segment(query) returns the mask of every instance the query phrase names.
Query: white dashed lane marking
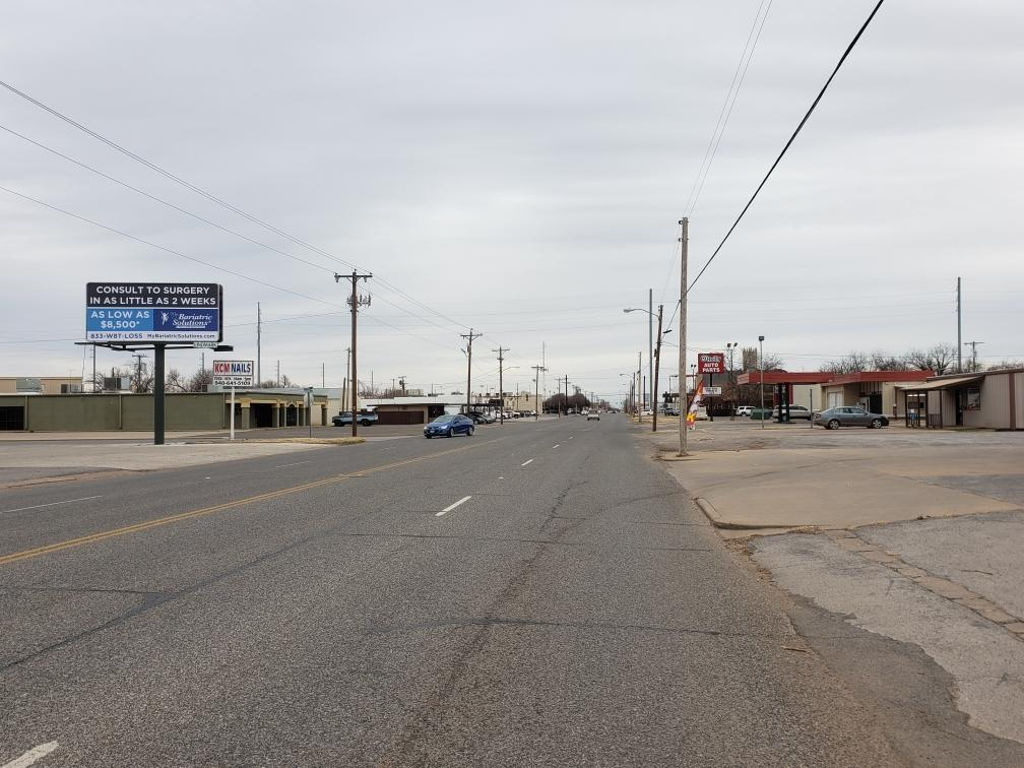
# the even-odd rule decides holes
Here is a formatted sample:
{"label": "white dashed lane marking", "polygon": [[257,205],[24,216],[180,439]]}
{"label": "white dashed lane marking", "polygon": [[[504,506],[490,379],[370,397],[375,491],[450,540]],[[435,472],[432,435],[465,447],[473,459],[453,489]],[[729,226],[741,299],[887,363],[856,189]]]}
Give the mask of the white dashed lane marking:
{"label": "white dashed lane marking", "polygon": [[522,463],[521,466],[525,467],[534,461],[532,458]]}
{"label": "white dashed lane marking", "polygon": [[58,748],[58,742],[52,741],[35,747],[16,759],[7,763],[0,768],[27,768],[32,765]]}
{"label": "white dashed lane marking", "polygon": [[439,517],[444,515],[453,510],[472,498],[472,496],[466,496],[451,505],[443,510],[435,514],[435,516]]}
{"label": "white dashed lane marking", "polygon": [[[16,512],[31,510],[83,501],[92,500],[102,498],[101,494],[96,496],[86,497],[32,506],[0,511],[0,515]],[[2,768],[7,768],[7,766],[3,766]]]}

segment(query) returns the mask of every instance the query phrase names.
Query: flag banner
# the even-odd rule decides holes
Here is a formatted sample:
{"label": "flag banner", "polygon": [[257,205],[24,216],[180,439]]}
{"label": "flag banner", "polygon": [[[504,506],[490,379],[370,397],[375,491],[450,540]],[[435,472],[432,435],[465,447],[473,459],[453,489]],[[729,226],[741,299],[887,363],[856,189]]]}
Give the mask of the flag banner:
{"label": "flag banner", "polygon": [[696,415],[701,403],[704,392],[704,386],[702,381],[698,383],[688,410],[686,416],[686,423],[691,430],[695,428]]}

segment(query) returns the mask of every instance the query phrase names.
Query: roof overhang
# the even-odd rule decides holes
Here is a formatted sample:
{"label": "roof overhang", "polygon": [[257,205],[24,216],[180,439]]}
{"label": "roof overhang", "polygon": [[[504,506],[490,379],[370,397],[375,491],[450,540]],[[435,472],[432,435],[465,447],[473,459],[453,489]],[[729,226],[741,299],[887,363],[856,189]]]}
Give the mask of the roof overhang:
{"label": "roof overhang", "polygon": [[902,385],[896,386],[903,391],[931,391],[956,388],[968,384],[980,381],[985,378],[984,375],[976,375],[972,376],[960,376],[914,384]]}

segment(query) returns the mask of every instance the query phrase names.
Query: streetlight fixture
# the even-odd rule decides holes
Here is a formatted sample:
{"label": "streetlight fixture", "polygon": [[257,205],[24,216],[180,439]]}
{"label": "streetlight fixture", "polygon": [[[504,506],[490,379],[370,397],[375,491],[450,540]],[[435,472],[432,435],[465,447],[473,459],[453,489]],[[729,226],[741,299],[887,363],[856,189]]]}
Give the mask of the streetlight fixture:
{"label": "streetlight fixture", "polygon": [[760,415],[761,427],[763,430],[765,421],[764,416],[764,379],[763,356],[763,343],[765,336],[760,334],[758,338],[759,344],[759,361],[760,383],[760,395],[761,411]]}

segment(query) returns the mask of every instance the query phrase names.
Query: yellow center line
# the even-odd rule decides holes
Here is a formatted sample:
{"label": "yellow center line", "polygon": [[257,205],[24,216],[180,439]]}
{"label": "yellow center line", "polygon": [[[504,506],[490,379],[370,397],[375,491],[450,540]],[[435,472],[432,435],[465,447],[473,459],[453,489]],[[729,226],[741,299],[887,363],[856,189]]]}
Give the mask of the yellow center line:
{"label": "yellow center line", "polygon": [[133,533],[204,516],[258,502],[266,501],[297,493],[342,482],[352,478],[357,478],[443,456],[470,450],[507,439],[503,437],[483,442],[475,442],[471,445],[416,457],[330,477],[253,496],[104,531],[0,556],[0,566]]}

